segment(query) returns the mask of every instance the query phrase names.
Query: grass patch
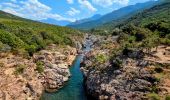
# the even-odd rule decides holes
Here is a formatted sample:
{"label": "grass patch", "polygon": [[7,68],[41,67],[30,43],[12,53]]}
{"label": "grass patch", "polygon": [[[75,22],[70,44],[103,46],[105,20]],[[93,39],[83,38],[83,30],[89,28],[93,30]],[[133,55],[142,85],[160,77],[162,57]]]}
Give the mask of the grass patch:
{"label": "grass patch", "polygon": [[161,81],[159,80],[165,77],[165,73],[158,73],[154,74],[154,75],[157,80],[157,81]]}
{"label": "grass patch", "polygon": [[167,95],[165,99],[166,100],[170,100],[170,95]]}
{"label": "grass patch", "polygon": [[19,64],[15,66],[15,70],[14,74],[17,75],[23,74],[24,70],[25,70],[26,66]]}
{"label": "grass patch", "polygon": [[39,60],[36,64],[36,69],[38,72],[39,73],[43,73],[44,71],[44,63],[40,61]]}
{"label": "grass patch", "polygon": [[154,93],[151,93],[147,95],[149,99],[150,100],[160,100],[160,96],[158,94]]}
{"label": "grass patch", "polygon": [[108,57],[106,55],[102,54],[98,54],[95,58],[96,62],[101,63],[101,64],[107,61]]}

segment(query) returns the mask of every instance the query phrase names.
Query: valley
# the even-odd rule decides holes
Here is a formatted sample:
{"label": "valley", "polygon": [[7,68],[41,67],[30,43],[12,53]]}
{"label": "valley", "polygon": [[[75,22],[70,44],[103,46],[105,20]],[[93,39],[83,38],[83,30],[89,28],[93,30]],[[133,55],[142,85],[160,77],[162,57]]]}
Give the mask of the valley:
{"label": "valley", "polygon": [[143,3],[139,3],[132,5],[126,6],[105,15],[97,14],[89,18],[78,20],[73,23],[68,24],[68,21],[62,22],[63,25],[69,24],[66,26],[51,25],[56,23],[51,19],[41,20],[41,22],[36,21],[19,17],[3,11],[0,11],[0,100],[170,100],[170,2],[167,0],[159,0],[157,1],[150,1]]}

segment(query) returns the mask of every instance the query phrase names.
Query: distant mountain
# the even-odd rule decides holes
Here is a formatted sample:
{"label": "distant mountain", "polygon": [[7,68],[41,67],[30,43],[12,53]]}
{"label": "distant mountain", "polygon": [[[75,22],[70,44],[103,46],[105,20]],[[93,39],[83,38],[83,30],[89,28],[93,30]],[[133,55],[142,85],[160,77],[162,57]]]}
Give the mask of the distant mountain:
{"label": "distant mountain", "polygon": [[[160,4],[152,7],[152,8],[144,10],[144,11],[139,13],[128,19],[118,24],[118,25],[122,27],[125,26],[129,25],[130,24],[134,24],[136,26],[142,26],[142,27],[147,25],[151,23],[154,24],[162,25],[162,27],[166,27],[164,28],[170,27],[170,13],[169,15],[170,9],[170,1],[167,0],[169,2],[163,2]],[[168,29],[169,30],[170,32],[170,29]],[[168,31],[167,34],[169,33]],[[165,1],[167,1],[165,0],[163,0]]]}
{"label": "distant mountain", "polygon": [[62,26],[65,26],[69,24],[70,23],[72,22],[64,20],[58,21],[54,19],[49,18],[45,20],[43,20],[39,21],[45,23],[50,24]]}
{"label": "distant mountain", "polygon": [[138,3],[134,5],[132,5],[125,7],[119,9],[105,15],[104,15],[100,18],[96,20],[90,21],[87,22],[74,25],[67,25],[70,27],[77,29],[86,30],[97,27],[101,25],[109,22],[115,20],[122,18],[122,17],[131,15],[131,16],[139,12],[140,11],[150,8],[155,5],[159,3],[159,1],[151,0],[153,1],[149,1],[144,3]]}
{"label": "distant mountain", "polygon": [[103,16],[99,14],[96,14],[92,16],[92,17],[79,20],[78,20],[74,22],[69,24],[68,26],[77,25],[91,21],[97,20]]}

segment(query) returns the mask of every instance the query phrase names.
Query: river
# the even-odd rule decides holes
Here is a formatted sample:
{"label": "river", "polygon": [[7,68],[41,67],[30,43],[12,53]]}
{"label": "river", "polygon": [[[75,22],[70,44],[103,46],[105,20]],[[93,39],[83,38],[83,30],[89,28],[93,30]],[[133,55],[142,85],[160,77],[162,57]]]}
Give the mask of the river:
{"label": "river", "polygon": [[[72,76],[71,76],[69,80],[64,87],[59,90],[58,91],[53,93],[49,93],[45,92],[42,96],[41,100],[87,100],[87,96],[86,96],[83,84],[83,75],[80,69],[80,65],[82,58],[83,60],[83,55],[78,55],[75,60],[73,64],[70,68],[70,72]],[[84,50],[82,51],[87,52],[90,50],[90,44],[92,43],[87,43],[90,41],[87,41],[87,42],[84,49]]]}
{"label": "river", "polygon": [[71,75],[72,75],[69,80],[64,87],[57,91],[58,92],[52,93],[44,93],[42,97],[42,100],[86,100],[86,97],[83,84],[83,76],[81,71],[80,70],[80,64],[81,60],[83,57],[83,55],[78,55],[75,60],[73,64],[70,68]]}

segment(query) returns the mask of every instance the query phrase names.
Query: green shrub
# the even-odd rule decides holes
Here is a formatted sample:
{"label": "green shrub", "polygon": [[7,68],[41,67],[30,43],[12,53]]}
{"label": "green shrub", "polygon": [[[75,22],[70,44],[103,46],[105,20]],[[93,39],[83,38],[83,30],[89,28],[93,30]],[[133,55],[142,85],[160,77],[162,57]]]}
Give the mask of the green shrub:
{"label": "green shrub", "polygon": [[117,28],[115,28],[112,33],[113,36],[118,35],[120,35],[122,32],[123,31]]}
{"label": "green shrub", "polygon": [[166,38],[161,38],[160,40],[162,44],[166,45],[170,45],[170,39]]}
{"label": "green shrub", "polygon": [[170,39],[170,33],[165,36],[167,37],[165,38]]}
{"label": "green shrub", "polygon": [[43,31],[44,32],[40,32],[40,36],[41,35],[43,39],[48,39],[49,38],[48,33],[47,33]]}
{"label": "green shrub", "polygon": [[[13,19],[13,17],[10,17],[5,15],[4,13],[2,14],[0,14],[0,43],[0,51],[4,51],[3,52],[9,49],[13,51],[14,50],[21,49],[25,49],[31,56],[35,52],[45,48],[47,45],[55,43],[55,44],[64,45],[69,45],[74,46],[73,38],[77,40],[80,40],[83,36],[81,32],[65,27],[56,26],[54,25],[44,24],[39,22],[35,22],[30,20],[26,20],[18,17]],[[76,37],[80,37],[80,39],[78,38],[74,38]],[[7,17],[1,17],[4,16],[5,16]]]}
{"label": "green shrub", "polygon": [[35,45],[38,50],[39,48],[39,50],[44,48],[45,47],[45,43],[44,43],[43,39],[36,35],[34,35],[31,40],[34,45],[34,47]]}
{"label": "green shrub", "polygon": [[162,73],[163,71],[164,70],[160,67],[156,67],[154,70],[158,73]]}
{"label": "green shrub", "polygon": [[36,69],[39,73],[43,73],[44,71],[44,66],[43,62],[39,61],[36,63]]}
{"label": "green shrub", "polygon": [[26,67],[23,65],[19,64],[15,66],[15,70],[14,74],[16,75],[23,74],[24,71]]}
{"label": "green shrub", "polygon": [[106,55],[102,54],[99,54],[95,57],[96,61],[96,62],[100,63],[104,63],[108,58]]}
{"label": "green shrub", "polygon": [[3,49],[4,45],[0,40],[0,51]]}
{"label": "green shrub", "polygon": [[152,94],[148,94],[149,99],[152,100],[160,100],[160,96],[159,95],[155,93],[150,93]]}
{"label": "green shrub", "polygon": [[156,85],[155,85],[150,88],[153,90],[150,90],[154,93],[158,93],[159,89]]}
{"label": "green shrub", "polygon": [[34,45],[30,45],[25,49],[28,51],[29,55],[34,55],[32,54],[36,52],[36,47]]}
{"label": "green shrub", "polygon": [[7,44],[12,47],[15,48],[21,48],[25,46],[26,44],[19,38],[15,36],[15,35],[5,31],[0,30],[0,40],[3,44]]}
{"label": "green shrub", "polygon": [[167,95],[165,99],[166,100],[170,100],[170,95]]}
{"label": "green shrub", "polygon": [[122,65],[122,61],[119,59],[115,59],[114,61],[113,59],[112,65],[114,69],[120,69]]}

